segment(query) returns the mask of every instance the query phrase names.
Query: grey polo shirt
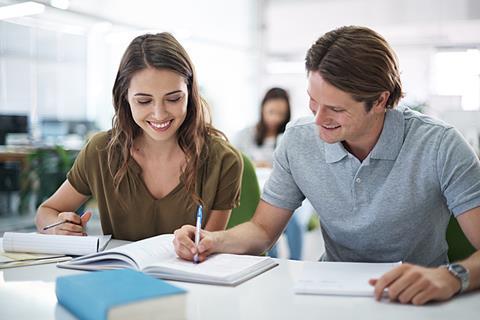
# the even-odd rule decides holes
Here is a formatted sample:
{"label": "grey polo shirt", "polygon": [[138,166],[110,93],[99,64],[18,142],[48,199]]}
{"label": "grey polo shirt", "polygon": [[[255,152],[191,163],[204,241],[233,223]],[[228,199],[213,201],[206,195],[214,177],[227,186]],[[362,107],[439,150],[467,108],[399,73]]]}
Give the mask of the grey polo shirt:
{"label": "grey polo shirt", "polygon": [[289,124],[283,138],[275,152],[273,171],[265,186],[261,199],[275,206],[292,210],[298,208],[305,197],[309,199],[320,218],[326,251],[322,259],[330,261],[357,261],[372,262],[403,261],[429,266],[436,266],[447,262],[446,228],[451,214],[457,216],[480,205],[480,162],[469,145],[454,128],[440,121],[405,108],[399,108],[387,111],[382,132],[377,143],[366,159],[362,162],[348,152],[341,143],[327,144],[320,139],[313,118],[303,118]]}

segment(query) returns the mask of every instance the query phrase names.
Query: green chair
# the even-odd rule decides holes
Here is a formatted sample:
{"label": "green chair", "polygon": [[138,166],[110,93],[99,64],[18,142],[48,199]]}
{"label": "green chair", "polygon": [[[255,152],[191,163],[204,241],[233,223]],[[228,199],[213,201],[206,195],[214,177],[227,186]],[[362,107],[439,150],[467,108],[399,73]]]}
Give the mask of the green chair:
{"label": "green chair", "polygon": [[448,245],[448,257],[450,262],[461,260],[466,258],[476,251],[474,247],[470,243],[464,234],[456,219],[452,216],[450,219],[449,224],[447,228],[447,232],[446,236]]}
{"label": "green chair", "polygon": [[260,199],[260,190],[257,178],[255,171],[255,168],[249,158],[242,153],[244,167],[243,171],[241,189],[240,203],[239,207],[233,209],[229,221],[227,225],[227,229],[235,226],[242,223],[250,220],[254,213],[256,209]]}

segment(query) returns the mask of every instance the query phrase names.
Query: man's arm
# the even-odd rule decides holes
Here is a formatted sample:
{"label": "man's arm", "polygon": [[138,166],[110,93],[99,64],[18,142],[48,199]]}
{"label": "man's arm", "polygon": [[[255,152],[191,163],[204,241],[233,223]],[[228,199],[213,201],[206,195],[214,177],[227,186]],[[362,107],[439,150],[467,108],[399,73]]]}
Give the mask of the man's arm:
{"label": "man's arm", "polygon": [[202,230],[201,235],[201,240],[197,249],[194,244],[195,226],[186,225],[175,231],[174,247],[177,253],[181,258],[188,260],[193,260],[193,256],[198,252],[200,261],[205,260],[208,255],[219,252],[241,254],[252,254],[256,255],[261,254],[273,245],[280,235],[287,224],[292,214],[289,210],[276,207],[261,200],[252,219],[231,229],[224,231],[210,232]]}
{"label": "man's arm", "polygon": [[[406,263],[385,274],[378,279],[372,279],[369,283],[375,286],[375,295],[378,300],[381,298],[384,289],[388,288],[388,295],[391,300],[397,300],[402,303],[412,303],[418,305],[424,304],[430,301],[436,301],[447,300],[460,291],[461,286],[460,281],[455,277],[444,267],[434,268],[428,268],[412,265]],[[460,215],[457,219],[464,233],[477,251],[468,258],[458,262],[466,268],[469,272],[470,281],[469,286],[466,290],[469,291],[480,288],[480,207],[476,207]]]}

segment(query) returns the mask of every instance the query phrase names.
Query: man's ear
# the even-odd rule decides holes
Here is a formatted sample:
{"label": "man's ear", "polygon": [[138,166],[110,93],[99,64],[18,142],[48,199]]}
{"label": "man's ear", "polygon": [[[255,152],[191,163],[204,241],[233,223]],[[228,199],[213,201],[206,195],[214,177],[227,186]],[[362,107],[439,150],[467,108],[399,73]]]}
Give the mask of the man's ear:
{"label": "man's ear", "polygon": [[390,95],[391,94],[387,91],[385,91],[381,93],[378,99],[374,102],[373,109],[375,109],[376,112],[385,112],[385,110],[387,106],[386,104]]}

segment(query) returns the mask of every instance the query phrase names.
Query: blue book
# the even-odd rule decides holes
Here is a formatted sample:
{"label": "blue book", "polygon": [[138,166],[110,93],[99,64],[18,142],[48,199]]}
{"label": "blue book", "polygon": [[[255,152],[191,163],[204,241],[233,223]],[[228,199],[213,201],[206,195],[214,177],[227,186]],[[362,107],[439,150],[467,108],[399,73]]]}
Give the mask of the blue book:
{"label": "blue book", "polygon": [[167,319],[185,319],[186,291],[162,280],[153,278],[140,272],[128,269],[101,271],[69,276],[60,277],[56,279],[56,295],[59,303],[81,320],[92,320],[107,319],[111,320],[128,319],[154,319],[158,318]]}

